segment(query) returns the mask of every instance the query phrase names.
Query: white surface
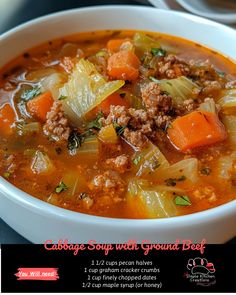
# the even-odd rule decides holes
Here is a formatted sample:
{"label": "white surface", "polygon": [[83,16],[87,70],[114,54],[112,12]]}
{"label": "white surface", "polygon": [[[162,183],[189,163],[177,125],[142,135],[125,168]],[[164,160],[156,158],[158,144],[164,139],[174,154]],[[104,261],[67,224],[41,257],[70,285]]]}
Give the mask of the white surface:
{"label": "white surface", "polygon": [[[236,200],[224,205],[207,211],[185,216],[166,219],[142,220],[115,219],[98,217],[77,213],[56,207],[36,199],[14,187],[2,178],[0,178],[0,213],[2,218],[12,227],[22,235],[31,241],[37,243],[43,243],[47,238],[55,242],[62,238],[74,242],[86,243],[89,239],[94,239],[100,242],[124,242],[130,239],[142,240],[147,238],[151,242],[173,242],[177,239],[190,239],[197,243],[205,237],[209,243],[223,243],[236,235]],[[32,21],[8,32],[0,37],[0,67],[8,61],[29,48],[47,40],[83,31],[88,31],[100,29],[138,29],[161,32],[176,35],[200,42],[236,59],[236,31],[227,27],[192,15],[165,10],[158,10],[153,8],[129,6],[98,7],[74,10],[59,13]]]}

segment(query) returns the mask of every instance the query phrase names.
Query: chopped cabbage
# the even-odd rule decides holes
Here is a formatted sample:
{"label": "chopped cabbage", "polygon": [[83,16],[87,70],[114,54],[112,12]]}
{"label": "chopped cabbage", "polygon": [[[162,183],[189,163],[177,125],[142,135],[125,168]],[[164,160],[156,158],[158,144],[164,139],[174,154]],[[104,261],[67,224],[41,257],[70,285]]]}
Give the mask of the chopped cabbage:
{"label": "chopped cabbage", "polygon": [[67,80],[67,75],[63,73],[52,73],[52,74],[44,78],[41,83],[41,92],[43,92],[50,91],[52,95],[55,100],[58,99],[59,95],[59,90]]}
{"label": "chopped cabbage", "polygon": [[54,172],[55,168],[51,160],[45,152],[42,152],[38,150],[39,151],[36,151],[32,161],[31,167],[32,171],[36,174],[49,174],[53,172]]}
{"label": "chopped cabbage", "polygon": [[137,34],[136,32],[133,38],[134,46],[136,47],[137,51],[138,54],[142,54],[147,51],[149,51],[153,48],[158,48],[160,47],[160,43],[156,40],[150,37],[143,33],[139,32]]}
{"label": "chopped cabbage", "polygon": [[67,98],[61,101],[65,112],[74,125],[78,125],[84,120],[87,113],[98,105],[107,97],[111,94],[116,91],[123,86],[125,82],[121,80],[118,80],[107,82],[101,74],[99,74],[94,65],[88,61],[84,59],[80,59],[69,78],[68,82],[58,91],[60,95]]}
{"label": "chopped cabbage", "polygon": [[177,209],[174,203],[173,197],[174,197],[173,192],[181,192],[177,189],[170,191],[169,186],[167,191],[165,186],[159,187],[153,187],[149,182],[149,187],[147,182],[142,183],[144,182],[141,180],[134,179],[129,182],[128,189],[127,202],[132,204],[132,206],[137,206],[140,210],[140,202],[141,204],[141,209],[146,213],[148,218],[162,218],[169,217],[177,215]]}
{"label": "chopped cabbage", "polygon": [[216,105],[214,99],[210,98],[206,100],[204,101],[206,102],[201,103],[199,107],[199,110],[204,111],[212,112],[213,113],[217,113],[217,110]]}
{"label": "chopped cabbage", "polygon": [[166,91],[167,92],[172,96],[174,105],[179,105],[183,104],[184,101],[191,98],[194,98],[195,94],[194,95],[194,90],[199,90],[199,86],[191,80],[185,77],[186,76],[181,76],[181,77],[173,79],[167,80],[168,79],[158,80],[154,78],[151,78],[153,81],[159,84],[162,91]]}
{"label": "chopped cabbage", "polygon": [[231,112],[231,113],[236,111],[236,89],[230,89],[232,90],[227,90],[222,98],[217,102],[221,107],[224,113],[226,113]]}
{"label": "chopped cabbage", "polygon": [[90,136],[92,137],[87,137],[82,144],[77,150],[77,154],[79,154],[84,155],[85,153],[92,156],[93,155],[94,155],[98,156],[99,150],[99,142],[96,136]]}
{"label": "chopped cabbage", "polygon": [[137,171],[136,175],[139,176],[147,176],[151,177],[153,174],[155,175],[157,171],[164,169],[169,167],[169,163],[165,157],[161,152],[158,147],[153,144],[149,141],[148,147],[141,151],[142,152],[137,152],[134,157],[133,162],[136,166]]}
{"label": "chopped cabbage", "polygon": [[218,159],[218,165],[217,169],[218,173],[218,177],[226,180],[230,180],[231,178],[234,166],[234,165],[236,162],[236,152],[234,152],[230,154],[232,155],[223,156]]}
{"label": "chopped cabbage", "polygon": [[170,179],[180,179],[184,176],[185,179],[191,181],[192,183],[196,183],[199,179],[198,174],[198,160],[195,158],[188,158],[190,159],[185,159],[178,162],[174,164],[163,170],[159,171],[156,175],[158,181],[164,181]]}
{"label": "chopped cabbage", "polygon": [[233,148],[236,148],[236,116],[231,115],[227,115],[223,117],[223,122],[228,132],[229,139],[230,143]]}

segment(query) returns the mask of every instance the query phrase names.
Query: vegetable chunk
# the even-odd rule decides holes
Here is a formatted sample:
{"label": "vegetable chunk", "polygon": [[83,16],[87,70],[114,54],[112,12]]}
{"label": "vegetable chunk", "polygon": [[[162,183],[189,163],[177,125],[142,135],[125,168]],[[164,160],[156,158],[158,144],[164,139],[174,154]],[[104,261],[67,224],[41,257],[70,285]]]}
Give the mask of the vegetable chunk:
{"label": "vegetable chunk", "polygon": [[43,122],[45,122],[47,113],[49,112],[53,104],[53,99],[51,93],[52,92],[46,92],[28,101],[27,104],[28,111],[29,111],[31,115],[37,118]]}
{"label": "vegetable chunk", "polygon": [[128,80],[132,81],[137,79],[139,75],[139,71],[140,61],[136,55],[131,51],[126,51],[124,50],[113,54],[108,60],[108,68],[107,66],[109,76],[112,78],[117,79],[121,79]]}
{"label": "vegetable chunk", "polygon": [[13,109],[10,105],[11,104],[4,104],[0,109],[0,133],[6,136],[11,134],[12,132],[12,126],[15,121],[15,113]]}
{"label": "vegetable chunk", "polygon": [[205,111],[195,111],[191,113],[182,117],[176,119],[172,124],[171,128],[168,129],[168,134],[171,141],[174,146],[181,151],[185,152],[186,150],[198,147],[212,144],[223,141],[227,138],[227,134],[224,125],[220,121],[216,114]]}

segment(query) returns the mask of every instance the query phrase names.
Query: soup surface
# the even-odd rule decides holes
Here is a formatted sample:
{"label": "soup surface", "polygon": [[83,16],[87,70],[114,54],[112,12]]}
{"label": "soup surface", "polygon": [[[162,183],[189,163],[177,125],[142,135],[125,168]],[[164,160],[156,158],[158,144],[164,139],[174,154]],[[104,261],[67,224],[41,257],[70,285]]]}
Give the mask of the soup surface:
{"label": "soup surface", "polygon": [[0,174],[14,185],[33,196],[51,204],[70,210],[101,216],[124,218],[161,218],[187,214],[208,209],[236,199],[236,67],[234,62],[216,52],[186,40],[161,34],[129,31],[100,31],[70,36],[49,42],[24,53],[2,69],[0,75]]}

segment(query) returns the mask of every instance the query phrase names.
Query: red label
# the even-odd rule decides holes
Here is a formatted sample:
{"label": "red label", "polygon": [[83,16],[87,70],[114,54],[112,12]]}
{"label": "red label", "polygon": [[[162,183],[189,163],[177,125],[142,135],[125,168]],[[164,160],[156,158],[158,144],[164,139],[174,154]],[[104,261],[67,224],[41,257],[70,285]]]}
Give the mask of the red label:
{"label": "red label", "polygon": [[56,268],[18,268],[18,272],[14,275],[17,277],[17,280],[41,280],[54,281],[60,278],[57,272],[59,270]]}

